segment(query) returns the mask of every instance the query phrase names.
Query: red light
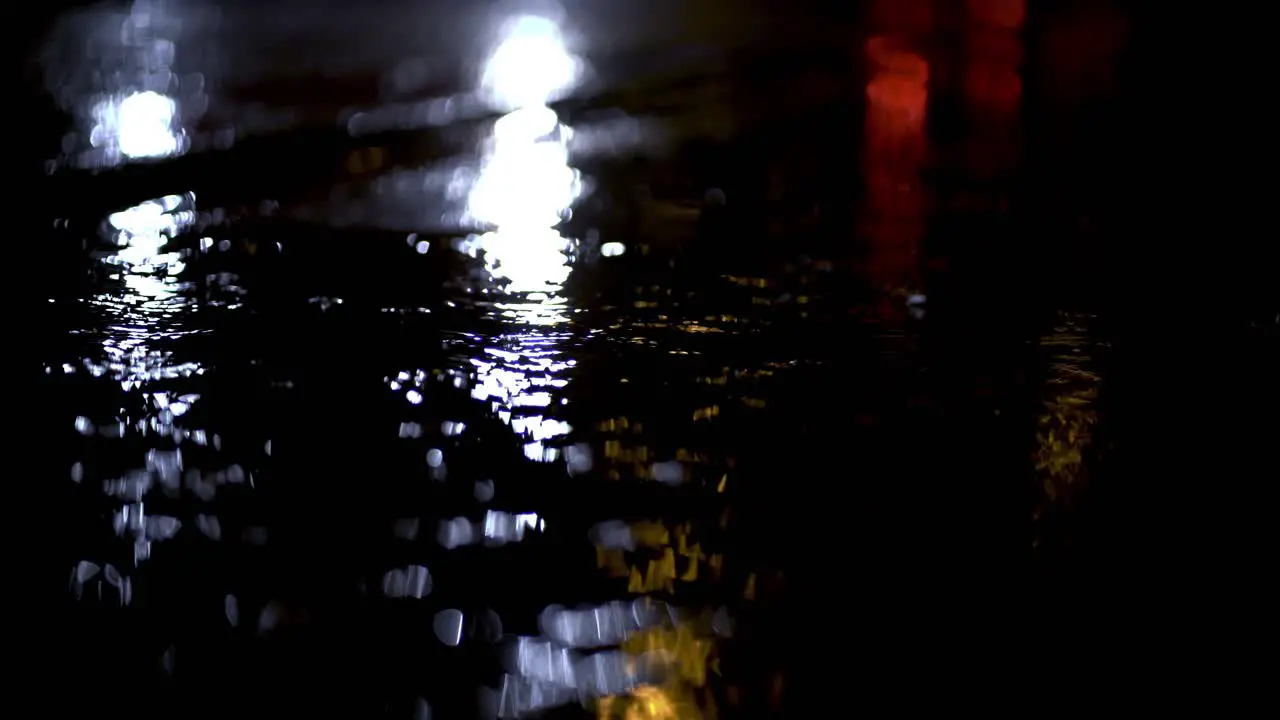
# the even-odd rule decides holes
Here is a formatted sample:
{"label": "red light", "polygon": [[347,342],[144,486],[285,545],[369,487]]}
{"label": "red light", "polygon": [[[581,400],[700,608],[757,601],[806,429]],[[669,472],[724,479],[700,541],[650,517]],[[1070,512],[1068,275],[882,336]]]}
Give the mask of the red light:
{"label": "red light", "polygon": [[1008,66],[984,63],[976,63],[966,68],[965,83],[965,91],[971,102],[978,106],[1001,113],[1012,112],[1016,110],[1022,94],[1021,80],[1017,71]]}
{"label": "red light", "polygon": [[971,18],[981,23],[1007,29],[1015,29],[1021,26],[1025,19],[1025,0],[968,0],[968,10]]}

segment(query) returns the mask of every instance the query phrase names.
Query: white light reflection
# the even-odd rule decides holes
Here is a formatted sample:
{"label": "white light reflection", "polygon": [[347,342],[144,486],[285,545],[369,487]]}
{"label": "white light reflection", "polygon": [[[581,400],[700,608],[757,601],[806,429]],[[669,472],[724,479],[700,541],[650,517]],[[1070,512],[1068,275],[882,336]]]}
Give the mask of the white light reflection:
{"label": "white light reflection", "polygon": [[93,147],[102,149],[108,158],[123,157],[133,159],[166,157],[180,153],[184,148],[185,138],[181,128],[177,126],[177,102],[170,97],[151,91],[144,91],[117,98],[102,100],[93,109],[94,126],[89,137]]}
{"label": "white light reflection", "polygon": [[482,80],[483,90],[495,105],[511,111],[494,123],[492,134],[485,145],[477,178],[468,192],[466,214],[470,220],[493,230],[470,240],[470,251],[481,250],[488,273],[504,294],[495,306],[502,320],[527,329],[502,335],[473,362],[476,374],[471,396],[491,403],[493,411],[526,441],[525,456],[538,462],[558,459],[558,450],[544,447],[545,441],[569,433],[570,426],[547,415],[555,403],[555,391],[568,383],[562,373],[574,364],[559,349],[567,334],[549,329],[568,320],[567,302],[561,293],[570,275],[577,242],[555,230],[582,191],[581,174],[569,164],[568,143],[573,133],[546,104],[571,86],[578,76],[580,62],[565,49],[558,27],[546,18],[523,18],[511,24],[506,38],[489,60]]}
{"label": "white light reflection", "polygon": [[55,162],[87,168],[108,167],[131,161],[164,158],[182,154],[190,149],[195,122],[206,112],[209,103],[207,70],[212,69],[212,47],[201,47],[210,37],[205,31],[216,21],[218,9],[202,0],[135,0],[125,3],[96,3],[92,9],[63,13],[50,29],[40,61],[48,92],[65,110],[77,117],[77,133],[63,137],[62,148],[65,157]]}
{"label": "white light reflection", "polygon": [[181,294],[183,287],[177,276],[186,268],[179,252],[165,249],[169,239],[195,224],[194,194],[188,193],[148,201],[109,216],[104,229],[114,248],[98,259],[109,268],[108,279],[122,282],[123,290],[100,293],[91,298],[91,303],[108,316],[106,337],[102,339],[105,359],[85,358],[84,366],[95,377],[106,375],[119,382],[126,391],[151,381],[183,377],[203,371],[195,362],[176,363],[170,353],[153,347],[153,340],[176,337],[182,334],[181,317],[186,312],[189,299]]}
{"label": "white light reflection", "polygon": [[506,230],[489,233],[479,238],[484,254],[487,269],[494,278],[504,283],[506,292],[523,301],[503,305],[517,313],[521,310],[533,310],[539,307],[547,309],[544,313],[530,312],[528,317],[530,324],[553,324],[563,321],[563,314],[558,307],[564,300],[558,295],[571,272],[571,254],[575,249],[576,243],[561,236],[553,229],[545,228],[518,233]]}
{"label": "white light reflection", "polygon": [[561,31],[555,22],[546,18],[526,16],[517,18],[506,27],[502,41],[486,63],[481,83],[483,93],[490,102],[504,110],[545,104],[571,88],[580,76],[580,61],[565,48]]}
{"label": "white light reflection", "polygon": [[[73,426],[82,435],[113,439],[144,438],[145,451],[136,456],[137,464],[120,476],[99,478],[104,493],[122,503],[113,510],[112,526],[117,535],[131,539],[135,564],[150,557],[152,543],[172,538],[182,525],[177,519],[144,511],[144,497],[155,487],[173,496],[184,486],[208,500],[214,484],[244,482],[244,472],[238,465],[204,479],[197,469],[184,467],[183,442],[220,448],[219,436],[182,426],[201,395],[185,391],[180,380],[205,372],[199,363],[178,361],[167,344],[192,331],[186,323],[191,301],[177,275],[185,269],[184,252],[169,248],[170,240],[197,224],[193,193],[153,199],[107,216],[101,229],[108,248],[96,254],[108,286],[88,299],[99,316],[101,353],[90,353],[77,364],[63,363],[59,369],[63,375],[85,374],[117,385],[122,393],[116,410],[101,418],[77,417]],[[71,477],[75,483],[85,482],[87,473],[83,463],[74,464]]]}

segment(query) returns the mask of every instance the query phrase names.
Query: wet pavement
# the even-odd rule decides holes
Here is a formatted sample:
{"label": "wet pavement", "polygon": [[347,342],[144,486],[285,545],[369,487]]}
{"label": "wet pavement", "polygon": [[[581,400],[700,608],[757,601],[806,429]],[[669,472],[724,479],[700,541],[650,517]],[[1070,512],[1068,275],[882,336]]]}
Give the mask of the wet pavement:
{"label": "wet pavement", "polygon": [[[1109,273],[1115,230],[1125,221],[1102,174],[1066,179],[1118,145],[1120,81],[1108,72],[1124,45],[1125,17],[1098,4],[1025,23],[1022,2],[872,4],[870,12],[792,21],[794,34],[769,33],[771,10],[727,20],[707,8],[656,7],[646,20],[562,9],[435,9],[434,35],[414,33],[402,7],[256,16],[236,4],[138,3],[63,18],[41,61],[67,133],[48,146],[30,222],[38,256],[38,387],[39,491],[58,528],[39,564],[61,639],[46,666],[77,688],[58,702],[173,717],[325,712],[350,717],[804,717],[910,691],[925,676],[963,683],[966,648],[1004,646],[993,637],[1069,635],[1070,579],[1126,539],[1136,470],[1142,382],[1116,350],[1133,344],[1133,313]],[[1275,320],[1252,298],[1248,351],[1274,350]],[[1072,40],[1085,26],[1096,32],[1087,54]]]}

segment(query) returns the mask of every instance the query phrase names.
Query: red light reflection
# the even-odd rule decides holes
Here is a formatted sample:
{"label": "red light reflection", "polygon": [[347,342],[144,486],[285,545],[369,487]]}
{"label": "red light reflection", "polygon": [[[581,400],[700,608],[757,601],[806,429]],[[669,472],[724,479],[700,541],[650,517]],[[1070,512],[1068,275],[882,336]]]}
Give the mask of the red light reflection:
{"label": "red light reflection", "polygon": [[892,138],[914,138],[922,133],[927,102],[928,64],[918,55],[893,48],[889,41],[883,38],[874,38],[867,44],[867,52],[873,68],[873,74],[866,87],[868,103],[868,134],[872,148],[883,147],[882,141]]}
{"label": "red light reflection", "polygon": [[[917,247],[924,228],[924,206],[920,181],[920,171],[926,145],[925,126],[928,97],[929,64],[922,57],[901,48],[887,37],[874,37],[866,45],[871,75],[866,87],[866,109],[864,171],[866,186],[866,206],[862,221],[862,233],[870,240],[869,271],[873,282],[885,290],[898,291],[917,283]],[[881,316],[897,317],[901,312],[889,296],[884,296]]]}
{"label": "red light reflection", "polygon": [[974,63],[967,68],[965,74],[965,94],[973,105],[998,115],[1008,115],[1017,111],[1022,95],[1022,85],[1020,76],[1016,69],[994,64]]}
{"label": "red light reflection", "polygon": [[932,0],[877,0],[873,5],[871,12],[871,21],[873,27],[911,34],[920,34],[928,31],[933,22]]}
{"label": "red light reflection", "polygon": [[964,76],[964,90],[971,107],[989,115],[1006,116],[1015,113],[1023,92],[1019,70],[1022,60],[1022,42],[1018,31],[1025,17],[1025,0],[968,0],[970,26],[966,36],[967,65]]}
{"label": "red light reflection", "polygon": [[1103,5],[1094,4],[1065,12],[1047,27],[1041,49],[1044,54],[1042,62],[1047,71],[1046,87],[1052,96],[1062,101],[1073,102],[1087,97],[1108,94],[1113,88],[1114,79],[1113,70],[1115,57],[1127,39],[1129,28],[1125,17],[1114,10]]}
{"label": "red light reflection", "polygon": [[968,22],[965,34],[965,54],[963,76],[963,89],[967,105],[976,122],[974,134],[967,140],[964,152],[966,165],[979,177],[988,177],[1006,172],[1017,160],[1016,127],[1023,87],[1020,71],[1023,59],[1023,46],[1020,29],[1025,17],[1025,0],[967,0]]}
{"label": "red light reflection", "polygon": [[967,6],[970,17],[985,24],[1006,29],[1017,29],[1023,24],[1025,17],[1025,0],[968,0]]}

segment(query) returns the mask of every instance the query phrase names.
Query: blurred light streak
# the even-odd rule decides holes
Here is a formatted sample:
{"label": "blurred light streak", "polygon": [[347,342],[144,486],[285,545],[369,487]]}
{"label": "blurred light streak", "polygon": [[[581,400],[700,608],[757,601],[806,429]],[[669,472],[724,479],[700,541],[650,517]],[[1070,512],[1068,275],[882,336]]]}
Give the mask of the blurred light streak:
{"label": "blurred light streak", "polygon": [[1020,70],[1023,59],[1021,27],[1025,14],[1024,0],[969,0],[965,39],[964,78],[963,83],[966,107],[973,120],[973,131],[968,140],[965,155],[965,164],[979,179],[1008,173],[1016,163],[1019,149],[1018,134],[1018,119],[1022,98],[1022,81]]}
{"label": "blurred light streak", "polygon": [[[887,27],[888,33],[871,37],[865,47],[869,76],[866,87],[866,109],[863,166],[866,194],[860,234],[869,240],[869,272],[872,280],[883,293],[881,313],[894,320],[903,313],[889,297],[913,291],[918,284],[917,252],[924,227],[924,207],[920,173],[926,149],[925,123],[928,101],[929,65],[925,59],[904,47],[903,35]],[[919,30],[923,16],[910,16],[912,28]]]}

